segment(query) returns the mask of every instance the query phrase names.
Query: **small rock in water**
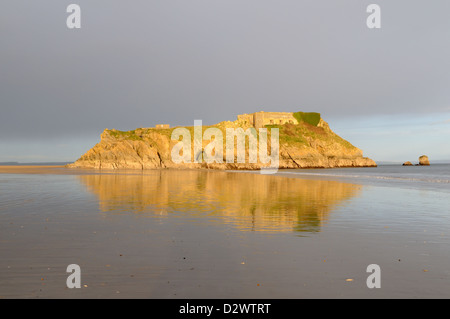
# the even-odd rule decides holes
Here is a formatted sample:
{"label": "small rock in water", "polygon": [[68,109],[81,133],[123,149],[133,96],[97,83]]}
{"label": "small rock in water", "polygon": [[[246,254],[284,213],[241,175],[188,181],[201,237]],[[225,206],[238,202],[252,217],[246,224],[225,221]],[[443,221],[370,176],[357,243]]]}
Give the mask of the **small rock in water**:
{"label": "small rock in water", "polygon": [[412,166],[414,165],[410,162],[408,161],[404,163],[403,162],[403,166]]}
{"label": "small rock in water", "polygon": [[419,157],[419,165],[424,166],[428,166],[430,165],[429,158],[425,155],[423,155]]}

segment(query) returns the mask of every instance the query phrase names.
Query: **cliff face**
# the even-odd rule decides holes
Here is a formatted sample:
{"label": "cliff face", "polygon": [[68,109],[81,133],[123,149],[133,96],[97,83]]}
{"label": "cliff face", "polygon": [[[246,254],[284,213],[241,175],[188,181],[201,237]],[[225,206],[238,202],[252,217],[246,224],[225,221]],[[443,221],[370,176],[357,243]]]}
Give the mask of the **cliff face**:
{"label": "cliff face", "polygon": [[[144,169],[177,168],[243,169],[248,170],[259,169],[267,165],[260,163],[259,157],[257,163],[251,163],[247,160],[243,163],[237,163],[237,159],[232,163],[227,163],[225,155],[223,153],[223,163],[194,163],[193,154],[191,163],[176,163],[172,161],[171,150],[180,141],[171,139],[172,129],[143,128],[125,132],[106,129],[101,135],[101,141],[74,163],[67,166],[73,168],[120,169]],[[279,159],[278,168],[322,168],[345,167],[373,167],[377,164],[371,159],[363,157],[362,151],[337,135],[331,130],[326,122],[322,120],[315,126],[305,122],[298,124],[273,125],[267,126],[268,130],[275,128],[279,128]],[[236,122],[222,122],[213,126],[203,127],[203,131],[211,127],[219,128],[223,133],[224,141],[226,134],[226,128],[249,128],[242,123]],[[212,141],[209,139],[202,142],[203,149]],[[248,143],[246,149],[247,159],[249,154]],[[193,127],[188,128],[193,134]],[[268,149],[270,150],[270,134]]]}

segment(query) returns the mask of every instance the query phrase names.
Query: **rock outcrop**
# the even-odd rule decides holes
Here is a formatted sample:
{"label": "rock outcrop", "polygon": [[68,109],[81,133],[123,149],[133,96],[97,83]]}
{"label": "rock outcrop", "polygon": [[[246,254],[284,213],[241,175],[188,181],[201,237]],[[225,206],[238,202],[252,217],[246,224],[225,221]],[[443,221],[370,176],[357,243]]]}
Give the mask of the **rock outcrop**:
{"label": "rock outcrop", "polygon": [[[172,159],[171,153],[174,146],[180,141],[171,139],[173,129],[140,128],[132,131],[122,131],[105,129],[101,136],[101,141],[72,164],[66,166],[72,168],[121,169],[141,169],[180,168],[203,168],[237,170],[253,170],[260,169],[266,165],[259,161],[250,164],[248,160],[244,163],[227,163],[225,153],[223,157],[223,163],[208,163],[204,162],[194,163],[194,157],[199,155],[193,155],[191,163],[175,163]],[[374,167],[378,165],[371,159],[364,157],[362,151],[334,133],[323,119],[315,126],[308,123],[275,125],[268,128],[279,128],[279,161],[278,168],[322,168],[345,167]],[[241,128],[245,130],[249,127],[238,121],[232,122],[222,122],[212,126],[203,126],[203,133],[207,128],[214,127],[220,129],[225,137],[227,128]],[[202,142],[203,148],[212,142],[208,139]],[[246,143],[246,154],[248,159],[249,154],[248,143]],[[193,137],[193,127],[185,128],[190,131]],[[267,148],[270,150],[270,134]]]}
{"label": "rock outcrop", "polygon": [[423,155],[419,157],[419,165],[424,166],[430,166],[430,163],[428,157],[425,155]]}
{"label": "rock outcrop", "polygon": [[414,165],[410,162],[408,161],[404,163],[403,162],[403,166],[412,166]]}

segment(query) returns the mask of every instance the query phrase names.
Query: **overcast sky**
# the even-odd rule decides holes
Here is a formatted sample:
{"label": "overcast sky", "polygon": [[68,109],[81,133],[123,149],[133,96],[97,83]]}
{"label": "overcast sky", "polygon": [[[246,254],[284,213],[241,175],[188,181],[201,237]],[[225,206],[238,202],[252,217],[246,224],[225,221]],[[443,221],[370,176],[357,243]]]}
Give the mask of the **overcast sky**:
{"label": "overcast sky", "polygon": [[[424,153],[431,159],[450,159],[450,0],[371,0],[88,0],[3,0],[0,13],[0,161],[74,161],[99,141],[99,135],[106,127],[127,130],[163,123],[174,125],[193,125],[194,119],[202,119],[205,125],[235,119],[237,114],[259,111],[319,111],[335,132],[362,149],[366,155],[376,160],[415,161]],[[381,6],[381,29],[368,29],[366,6],[375,2]],[[81,6],[81,29],[68,29],[66,8],[72,2]]]}

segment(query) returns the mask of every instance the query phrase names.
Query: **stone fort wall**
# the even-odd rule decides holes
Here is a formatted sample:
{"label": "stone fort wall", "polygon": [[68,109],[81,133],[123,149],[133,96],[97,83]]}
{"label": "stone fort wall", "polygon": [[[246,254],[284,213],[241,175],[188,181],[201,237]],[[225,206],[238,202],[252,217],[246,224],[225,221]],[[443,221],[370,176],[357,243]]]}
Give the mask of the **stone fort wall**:
{"label": "stone fort wall", "polygon": [[258,129],[258,128],[262,128],[266,125],[282,125],[288,123],[294,124],[298,124],[298,121],[294,117],[292,112],[267,112],[261,111],[250,114],[246,114],[238,115],[237,119],[245,124],[251,125]]}

